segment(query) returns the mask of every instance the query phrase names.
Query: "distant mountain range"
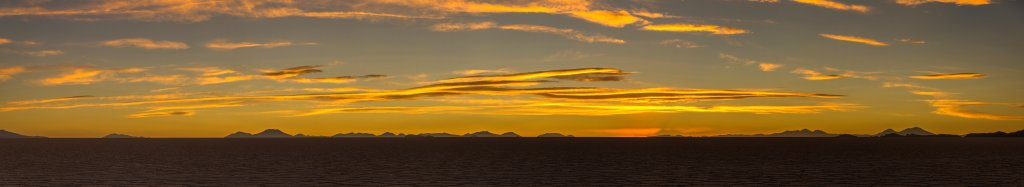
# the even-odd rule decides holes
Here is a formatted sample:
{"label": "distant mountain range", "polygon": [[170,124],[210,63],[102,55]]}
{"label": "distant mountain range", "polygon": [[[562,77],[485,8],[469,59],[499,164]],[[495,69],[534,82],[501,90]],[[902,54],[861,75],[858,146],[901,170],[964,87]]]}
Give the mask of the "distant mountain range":
{"label": "distant mountain range", "polygon": [[896,134],[904,136],[910,135],[925,136],[936,135],[933,133],[925,130],[919,127],[911,127],[913,128],[908,128],[900,131],[896,131],[892,129],[887,129],[879,133],[875,134],[875,136],[883,136],[891,134]]}
{"label": "distant mountain range", "polygon": [[560,133],[546,133],[538,136],[538,137],[543,138],[558,138],[575,137],[572,135],[564,135]]}
{"label": "distant mountain range", "polygon": [[815,130],[803,129],[801,130],[797,130],[785,131],[777,133],[767,134],[756,134],[750,135],[736,134],[720,135],[716,137],[835,137],[840,135],[838,134],[831,134],[821,130]]}
{"label": "distant mountain range", "polygon": [[11,132],[4,130],[0,130],[0,139],[19,138],[45,138],[47,137],[39,136],[27,136]]}
{"label": "distant mountain range", "polygon": [[841,135],[860,137],[883,137],[892,134],[902,136],[937,136],[937,135],[919,127],[912,127],[900,131],[896,131],[892,129],[887,129],[874,135],[856,134],[833,134],[820,130],[811,130],[807,129],[786,131],[769,134],[756,134],[750,135],[736,134],[720,135],[715,137],[837,137]]}
{"label": "distant mountain range", "polygon": [[116,139],[119,138],[143,138],[145,137],[134,136],[123,134],[114,133],[101,137],[104,138]]}
{"label": "distant mountain range", "polygon": [[1000,131],[995,132],[991,133],[971,133],[964,136],[967,137],[1024,137],[1024,130],[1019,130],[1021,131],[1012,132],[1008,133]]}
{"label": "distant mountain range", "polygon": [[[490,138],[512,138],[521,136],[513,132],[506,132],[501,134],[497,134],[487,131],[482,131],[460,135],[445,133],[430,133],[410,134],[386,132],[379,135],[375,135],[370,133],[360,133],[356,132],[344,133],[339,133],[332,136],[312,136],[300,134],[292,135],[284,132],[278,129],[268,129],[255,134],[239,131],[224,137],[227,138],[418,138],[441,137],[467,137]],[[860,134],[834,134],[819,130],[812,130],[806,129],[785,131],[776,133],[766,134],[731,134],[712,136],[713,137],[962,137],[960,135],[940,134],[936,134],[919,127],[913,127],[898,131],[891,129],[886,129],[874,135]],[[1012,132],[972,133],[964,135],[963,137],[1024,137],[1024,130]],[[0,139],[25,138],[47,138],[42,136],[27,136],[4,130],[0,130]],[[575,136],[558,133],[545,133],[536,137],[545,138],[566,138]],[[101,137],[104,138],[146,138],[144,137],[123,134],[114,133]],[[648,137],[686,137],[681,135],[675,135],[666,134],[650,136]]]}
{"label": "distant mountain range", "polygon": [[[480,131],[473,133],[468,133],[460,136],[458,135],[446,133],[432,133],[410,134],[397,134],[389,132],[383,133],[380,135],[376,135],[369,133],[359,133],[355,132],[345,133],[339,133],[329,137],[331,138],[389,138],[408,137],[412,138],[419,137],[475,137],[498,138],[509,138],[522,137],[514,132],[506,132],[501,134],[497,134],[486,131]],[[227,138],[318,138],[329,138],[326,136],[309,136],[300,134],[294,135],[294,136],[277,129],[268,129],[256,134],[244,132],[236,132],[224,137]],[[570,135],[568,136],[556,133],[549,133],[541,135],[543,137],[573,137]]]}

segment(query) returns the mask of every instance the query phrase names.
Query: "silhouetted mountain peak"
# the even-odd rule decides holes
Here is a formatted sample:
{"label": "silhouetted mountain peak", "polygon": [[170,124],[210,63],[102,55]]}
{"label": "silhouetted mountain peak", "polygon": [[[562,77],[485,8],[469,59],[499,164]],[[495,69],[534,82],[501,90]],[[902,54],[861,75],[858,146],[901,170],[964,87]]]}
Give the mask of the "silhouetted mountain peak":
{"label": "silhouetted mountain peak", "polygon": [[876,134],[876,136],[883,136],[889,134],[896,133],[898,132],[894,130],[890,128],[891,129],[887,129],[881,132]]}
{"label": "silhouetted mountain peak", "polygon": [[911,127],[913,128],[908,128],[898,132],[898,134],[906,136],[904,135],[935,135],[934,133],[927,131],[919,127]]}
{"label": "silhouetted mountain peak", "polygon": [[502,137],[521,137],[521,136],[513,132],[507,132],[500,135]]}
{"label": "silhouetted mountain peak", "polygon": [[412,135],[407,135],[407,137],[458,137],[460,136],[448,133],[420,133],[422,134]]}
{"label": "silhouetted mountain peak", "polygon": [[143,138],[143,137],[127,135],[125,134],[112,133],[102,137],[103,138]]}
{"label": "silhouetted mountain peak", "polygon": [[399,135],[394,134],[396,133],[389,132],[385,132],[378,136],[379,137],[402,137]]}
{"label": "silhouetted mountain peak", "polygon": [[774,137],[832,137],[839,136],[835,134],[831,134],[821,130],[817,130],[801,129],[803,130],[785,131],[780,133],[776,133],[767,135],[765,136]]}
{"label": "silhouetted mountain peak", "polygon": [[267,129],[259,133],[253,135],[253,137],[257,137],[264,138],[262,137],[271,138],[293,137],[292,136],[292,135],[286,133],[280,130],[276,129]]}
{"label": "silhouetted mountain peak", "polygon": [[553,138],[570,137],[574,137],[571,135],[564,135],[560,133],[546,133],[538,136],[538,137],[545,138]]}
{"label": "silhouetted mountain peak", "polygon": [[500,134],[501,135],[497,134],[487,131],[478,131],[480,132],[470,133],[465,134],[461,137],[520,137],[519,135],[513,132],[508,132]]}
{"label": "silhouetted mountain peak", "polygon": [[488,131],[478,131],[480,132],[470,133],[464,134],[463,137],[495,137],[499,136],[499,135],[492,133]]}
{"label": "silhouetted mountain peak", "polygon": [[366,137],[376,137],[376,135],[368,133],[361,133],[349,132],[351,133],[346,133],[344,134],[340,133],[333,136],[334,137],[348,138],[359,137],[365,138]]}
{"label": "silhouetted mountain peak", "polygon": [[233,133],[225,137],[226,138],[252,138],[253,136],[253,134],[248,133],[239,131],[234,133]]}
{"label": "silhouetted mountain peak", "polygon": [[4,130],[0,130],[0,138],[44,138],[46,137],[38,136],[27,136]]}
{"label": "silhouetted mountain peak", "polygon": [[1008,133],[1000,131],[995,132],[991,133],[971,133],[966,135],[966,137],[1024,137],[1024,130],[1021,130],[1017,131]]}

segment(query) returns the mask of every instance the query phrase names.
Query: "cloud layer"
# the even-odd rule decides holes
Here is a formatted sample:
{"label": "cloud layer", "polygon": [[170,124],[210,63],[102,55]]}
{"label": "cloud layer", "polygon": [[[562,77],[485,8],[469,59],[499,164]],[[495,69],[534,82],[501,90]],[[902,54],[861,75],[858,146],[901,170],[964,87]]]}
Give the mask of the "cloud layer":
{"label": "cloud layer", "polygon": [[853,36],[838,35],[828,34],[820,34],[820,36],[831,39],[835,40],[851,42],[865,44],[875,46],[888,46],[889,44],[872,39],[865,38]]}
{"label": "cloud layer", "polygon": [[615,44],[627,43],[623,40],[598,34],[596,35],[588,35],[572,29],[565,29],[546,26],[523,24],[499,25],[493,22],[473,22],[471,23],[442,23],[433,25],[431,29],[435,31],[447,32],[458,31],[469,31],[489,29],[497,29],[519,31],[526,32],[543,33],[559,35],[573,40],[591,43],[597,42],[604,43],[617,43]]}
{"label": "cloud layer", "polygon": [[950,74],[935,74],[923,75],[911,76],[911,78],[918,79],[932,80],[945,79],[975,79],[985,77],[985,74],[977,73],[954,73]]}
{"label": "cloud layer", "polygon": [[[90,100],[101,101],[94,97],[73,97],[37,100],[18,101],[0,109],[4,111],[35,109],[63,109],[89,107],[125,107],[148,106],[151,110],[128,116],[133,118],[163,116],[188,116],[194,114],[194,109],[244,106],[264,102],[300,101],[348,104],[375,102],[387,103],[414,100],[449,103],[455,105],[442,105],[354,106],[319,108],[306,110],[272,111],[289,116],[306,116],[336,113],[467,113],[497,115],[517,114],[522,115],[611,115],[645,113],[714,112],[769,114],[785,114],[814,113],[825,111],[842,111],[856,109],[856,105],[837,103],[820,103],[813,105],[686,105],[698,102],[736,100],[752,98],[836,98],[842,96],[825,94],[747,90],[722,90],[654,88],[546,87],[535,87],[559,80],[588,82],[593,81],[620,81],[627,72],[612,68],[579,68],[507,74],[465,76],[434,81],[425,86],[395,90],[347,89],[340,93],[280,95],[235,95],[227,96],[183,97],[189,95],[173,95],[177,97],[118,96],[118,98],[139,98],[135,101],[119,102],[84,102]],[[293,79],[301,75],[319,72],[318,66],[301,66],[282,70],[266,71],[258,76],[269,79],[301,82],[310,79]],[[202,74],[225,76],[224,69],[210,68],[189,68]],[[474,99],[473,96],[499,96],[517,98],[496,102]],[[132,73],[128,70],[101,70],[94,74],[112,73]],[[91,76],[63,76],[68,77],[97,77],[90,73],[76,72],[72,74],[87,74]],[[63,81],[73,83],[83,81]]]}
{"label": "cloud layer", "polygon": [[117,39],[99,42],[98,46],[117,47],[133,47],[145,49],[187,49],[190,47],[186,44],[181,42],[169,41],[155,41],[150,39],[144,38],[123,38],[121,39]]}

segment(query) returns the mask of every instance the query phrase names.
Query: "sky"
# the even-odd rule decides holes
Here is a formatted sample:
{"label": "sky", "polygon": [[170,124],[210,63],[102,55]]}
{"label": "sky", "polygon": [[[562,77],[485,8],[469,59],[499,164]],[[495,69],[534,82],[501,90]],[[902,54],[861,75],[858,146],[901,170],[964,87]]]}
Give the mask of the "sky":
{"label": "sky", "polygon": [[921,127],[936,133],[958,133],[1024,130],[1024,58],[1021,54],[1024,38],[1024,2],[1009,0],[724,0],[626,1],[548,0],[541,1],[411,0],[296,1],[286,0],[100,0],[66,1],[29,0],[0,2],[0,130],[53,137],[98,137],[112,132],[150,137],[220,137],[236,131],[256,132],[270,128],[311,135],[357,132],[433,133],[516,132],[527,137],[552,132],[582,136],[644,136],[666,134],[693,136],[766,133],[800,129],[817,129],[835,133],[873,134],[889,128]]}

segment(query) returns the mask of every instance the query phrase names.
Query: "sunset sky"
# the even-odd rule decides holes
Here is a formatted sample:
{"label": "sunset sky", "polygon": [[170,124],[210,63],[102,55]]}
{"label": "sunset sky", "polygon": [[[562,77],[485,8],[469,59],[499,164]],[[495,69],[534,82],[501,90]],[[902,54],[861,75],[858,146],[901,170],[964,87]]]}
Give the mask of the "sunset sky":
{"label": "sunset sky", "polygon": [[765,133],[807,128],[837,133],[873,134],[888,128],[900,129],[918,126],[936,133],[956,133],[1024,130],[1024,2],[1009,0],[732,0],[616,1],[550,0],[546,1],[396,0],[362,1],[220,0],[55,1],[51,0],[0,1],[0,129],[31,135],[55,137],[97,137],[114,132],[149,137],[220,137],[236,131],[256,132],[270,128],[310,135],[330,135],[349,132],[398,133],[513,131],[525,136],[554,132],[583,136],[645,136],[657,134],[680,134],[690,136]]}

